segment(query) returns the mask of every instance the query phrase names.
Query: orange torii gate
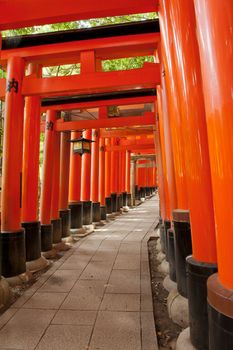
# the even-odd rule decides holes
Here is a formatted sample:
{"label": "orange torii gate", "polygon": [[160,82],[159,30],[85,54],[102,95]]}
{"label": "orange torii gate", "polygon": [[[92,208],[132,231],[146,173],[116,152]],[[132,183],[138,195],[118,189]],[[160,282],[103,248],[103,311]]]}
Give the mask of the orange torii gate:
{"label": "orange torii gate", "polygon": [[[41,205],[43,240],[43,246],[47,252],[52,247],[51,219],[59,225],[59,208],[64,213],[62,217],[65,236],[69,217],[69,200],[90,202],[91,197],[110,213],[112,197],[115,211],[120,206],[123,189],[129,194],[129,176],[130,154],[134,147],[140,147],[139,153],[158,151],[157,163],[161,206],[161,241],[170,265],[170,278],[177,281],[179,294],[189,298],[190,316],[190,335],[192,344],[197,347],[213,350],[228,350],[227,346],[233,342],[233,331],[232,294],[233,282],[231,270],[232,242],[231,234],[232,200],[231,196],[232,168],[232,146],[231,137],[233,104],[232,99],[232,43],[233,3],[228,0],[182,0],[160,1],[144,0],[79,1],[69,0],[57,3],[53,0],[48,3],[43,0],[10,0],[1,2],[0,30],[26,26],[107,16],[159,11],[161,31],[161,46],[157,20],[92,30],[96,37],[90,38],[88,31],[71,31],[23,38],[19,41],[12,39],[3,39],[1,43],[1,65],[7,68],[7,79],[0,79],[0,98],[6,101],[3,170],[2,212],[3,276],[12,276],[25,271],[24,232],[21,226],[22,219],[26,232],[35,232],[27,247],[35,247],[34,253],[28,255],[29,262],[40,255],[38,244],[37,189],[38,175],[35,170],[38,166],[38,152],[41,111],[46,112],[45,133],[45,154],[43,191]],[[157,101],[149,96],[123,96],[122,101],[127,107],[138,101],[155,104],[155,119],[153,112],[133,116],[109,118],[105,107],[120,103],[118,98],[105,96],[113,92],[141,91],[146,89],[157,89]],[[140,56],[153,55],[158,63],[148,63],[135,71],[102,72],[101,60]],[[94,157],[86,153],[81,160],[71,152],[67,141],[80,136],[80,128],[90,137],[93,128],[97,143],[92,146]],[[136,143],[131,132],[120,131],[121,141],[114,128],[153,126],[157,147],[143,149],[153,144]],[[41,68],[49,65],[53,66],[80,62],[81,74],[67,77],[43,77]],[[60,118],[60,111],[71,111],[86,104],[86,108],[101,107],[98,120],[77,121]],[[209,326],[210,331],[208,340],[207,295],[207,279],[218,267],[219,273],[210,277],[208,282]],[[74,184],[74,171],[83,175],[81,189]],[[106,95],[87,102],[78,99],[83,95]],[[98,177],[98,199],[97,195],[97,182],[90,183],[90,168],[94,163],[93,176]],[[97,157],[102,170],[96,175]],[[146,175],[139,170],[140,185]],[[118,171],[119,166],[125,170],[126,182],[123,181],[123,172]],[[26,103],[25,124],[23,118],[24,98]],[[60,179],[55,178],[58,168],[61,175]],[[186,256],[191,255],[187,260],[188,277],[186,273]],[[68,173],[70,159],[72,174]],[[59,199],[55,194],[60,186]],[[77,37],[78,33],[83,37],[80,41]],[[97,144],[101,147],[97,156]],[[174,260],[174,236],[176,247]],[[56,148],[59,153],[52,157]],[[13,242],[15,251],[11,253]],[[29,208],[28,201],[34,204]],[[25,76],[26,67],[29,75]]]}
{"label": "orange torii gate", "polygon": [[[91,158],[87,153],[83,155],[81,164],[67,145],[71,138],[70,132],[85,129],[89,139],[92,129],[98,130],[103,128],[154,125],[154,112],[146,112],[142,116],[116,117],[111,118],[105,113],[99,113],[98,120],[65,121],[59,117],[59,111],[79,108],[86,93],[93,98],[87,103],[97,105],[102,96],[102,106],[117,102],[128,105],[132,103],[152,103],[156,100],[154,90],[160,79],[159,63],[147,63],[143,68],[125,71],[102,72],[100,66],[101,60],[140,55],[154,55],[159,41],[159,32],[158,21],[147,21],[144,25],[140,23],[101,27],[90,30],[81,30],[21,37],[20,41],[10,38],[3,38],[1,46],[1,65],[7,68],[7,78],[0,81],[0,98],[5,99],[6,113],[4,145],[5,154],[12,154],[12,145],[15,147],[14,158],[18,160],[12,164],[10,157],[4,157],[3,166],[3,179],[2,232],[5,232],[5,252],[10,251],[14,231],[18,248],[14,258],[9,253],[4,254],[3,275],[12,276],[25,271],[24,249],[24,232],[21,228],[21,219],[26,233],[27,258],[29,262],[36,260],[41,255],[38,249],[40,237],[38,233],[41,228],[42,251],[49,253],[53,244],[58,244],[60,239],[68,235],[70,215],[69,199],[74,210],[74,201],[86,203],[83,215],[86,224],[91,224],[90,207],[91,199],[103,206],[103,175],[101,179],[102,198],[97,198],[98,176],[94,176],[90,185],[90,169],[97,169],[97,143],[92,146],[96,156]],[[41,111],[46,110],[45,135],[45,151],[44,170],[40,208],[40,227],[38,219],[37,187],[38,179],[39,149],[40,115]],[[48,65],[57,65],[74,62],[80,63],[80,74],[69,76],[43,77],[41,67]],[[74,189],[74,185],[69,186],[69,176],[74,179],[74,174],[69,174],[70,158],[73,171],[82,171],[81,194]],[[126,191],[119,178],[113,192]],[[27,102],[25,113],[25,126],[23,135],[23,114],[24,96]],[[22,175],[22,145],[24,139],[23,178]],[[110,159],[115,163],[115,156],[121,153],[113,151]],[[126,159],[117,156],[117,161],[126,164]],[[29,75],[25,76],[24,71],[27,66]],[[12,106],[17,109],[17,120],[15,116],[16,113]],[[146,148],[142,144],[136,148]],[[12,117],[15,123],[10,125]],[[60,147],[53,148],[61,142]],[[56,177],[58,168],[60,176]],[[154,147],[152,142],[148,148]],[[58,152],[54,158],[54,151]],[[105,163],[101,158],[101,165]],[[105,173],[102,167],[101,174]],[[23,190],[21,195],[21,182]],[[59,236],[60,226],[62,231]],[[21,206],[23,215],[21,218]],[[130,154],[126,151],[125,156]],[[42,99],[42,110],[40,106]]]}

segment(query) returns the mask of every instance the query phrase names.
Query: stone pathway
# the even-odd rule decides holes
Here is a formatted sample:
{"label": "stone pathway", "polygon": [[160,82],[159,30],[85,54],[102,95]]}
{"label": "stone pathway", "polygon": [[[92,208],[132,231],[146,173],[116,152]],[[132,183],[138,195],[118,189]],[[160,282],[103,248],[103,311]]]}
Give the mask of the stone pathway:
{"label": "stone pathway", "polygon": [[153,315],[147,245],[147,241],[155,233],[154,228],[158,221],[158,198],[154,197],[138,207],[126,213],[119,216],[113,221],[97,230],[91,235],[81,240],[57,262],[28,290],[0,317],[0,349],[37,350],[157,350],[157,345]]}

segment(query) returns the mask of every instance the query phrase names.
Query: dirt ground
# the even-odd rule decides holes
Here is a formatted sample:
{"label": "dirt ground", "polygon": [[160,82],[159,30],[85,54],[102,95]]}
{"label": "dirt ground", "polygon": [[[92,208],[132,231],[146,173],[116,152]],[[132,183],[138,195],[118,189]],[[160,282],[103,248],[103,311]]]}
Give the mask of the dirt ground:
{"label": "dirt ground", "polygon": [[157,253],[155,248],[157,239],[151,239],[148,243],[150,266],[151,278],[153,301],[154,313],[156,329],[158,340],[159,350],[172,350],[175,348],[176,340],[178,336],[182,329],[181,327],[172,322],[168,315],[167,306],[167,301],[168,293],[163,287],[162,283],[165,275],[159,272],[157,268],[159,264],[157,260]]}

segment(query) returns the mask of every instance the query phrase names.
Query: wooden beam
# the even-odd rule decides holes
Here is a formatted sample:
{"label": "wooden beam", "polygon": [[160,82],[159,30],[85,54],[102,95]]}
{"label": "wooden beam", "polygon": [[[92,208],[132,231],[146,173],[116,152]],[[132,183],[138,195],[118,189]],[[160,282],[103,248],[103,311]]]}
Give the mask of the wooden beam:
{"label": "wooden beam", "polygon": [[83,19],[96,18],[112,16],[116,16],[157,11],[158,7],[158,1],[154,0],[113,0],[109,1],[103,0],[68,0],[64,1],[50,0],[1,0],[0,5],[1,9],[0,14],[0,30],[19,28],[21,28],[29,26],[78,20]]}
{"label": "wooden beam", "polygon": [[160,40],[160,33],[147,33],[149,34],[128,35],[115,37],[68,42],[37,46],[26,47],[2,50],[0,59],[1,65],[5,66],[9,57],[14,56],[18,56],[24,58],[29,62],[34,62],[38,64],[42,64],[44,66],[50,66],[66,64],[80,63],[80,52],[88,50],[94,50],[97,59],[101,60],[121,58],[130,57],[154,55],[157,45]]}
{"label": "wooden beam", "polygon": [[144,116],[124,117],[118,117],[110,118],[95,120],[87,120],[73,121],[65,122],[61,119],[56,122],[55,129],[57,131],[72,131],[86,129],[95,129],[104,128],[119,127],[136,126],[155,125],[155,116],[153,112],[148,112]]}
{"label": "wooden beam", "polygon": [[100,137],[108,138],[111,137],[122,137],[142,135],[153,135],[153,131],[152,129],[148,129],[138,128],[136,129],[126,129],[110,130],[106,130],[102,129],[100,132]]}
{"label": "wooden beam", "polygon": [[155,147],[153,143],[149,143],[151,144],[138,144],[126,145],[110,146],[106,147],[106,151],[118,151],[131,150],[129,151],[144,150],[153,149],[155,152]]}
{"label": "wooden beam", "polygon": [[69,76],[42,78],[36,78],[28,76],[24,78],[23,83],[22,92],[24,96],[31,96],[40,95],[40,97],[78,94],[87,93],[94,93],[110,91],[115,91],[144,88],[155,88],[160,82],[160,64],[147,64],[144,68],[123,71],[103,72],[91,73]]}
{"label": "wooden beam", "polygon": [[0,78],[0,99],[1,99],[5,98],[6,86],[6,79],[2,78]]}
{"label": "wooden beam", "polygon": [[142,97],[120,98],[115,98],[108,100],[101,100],[82,102],[73,103],[65,104],[67,103],[62,104],[58,104],[54,103],[54,105],[46,106],[42,106],[41,109],[42,112],[46,112],[47,109],[51,109],[59,111],[63,111],[79,109],[86,109],[99,107],[116,106],[120,106],[138,104],[155,103],[156,99],[156,96],[142,96]]}

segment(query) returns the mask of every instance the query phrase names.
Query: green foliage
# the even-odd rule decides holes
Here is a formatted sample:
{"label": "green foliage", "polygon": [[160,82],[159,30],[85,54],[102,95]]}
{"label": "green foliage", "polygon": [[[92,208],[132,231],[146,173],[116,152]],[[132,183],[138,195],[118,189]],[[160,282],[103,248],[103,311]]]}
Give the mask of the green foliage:
{"label": "green foliage", "polygon": [[2,34],[4,36],[10,36],[21,35],[34,34],[50,32],[54,31],[58,31],[76,29],[93,27],[107,25],[137,21],[140,21],[150,19],[154,19],[158,17],[157,13],[151,12],[153,13],[138,14],[122,16],[110,17],[94,19],[69,22],[52,24],[37,26],[30,27],[12,30],[3,31]]}
{"label": "green foliage", "polygon": [[104,71],[108,71],[125,70],[141,68],[143,67],[144,62],[154,62],[154,57],[152,56],[148,56],[144,57],[138,57],[124,58],[120,59],[108,60],[102,61],[102,66]]}

